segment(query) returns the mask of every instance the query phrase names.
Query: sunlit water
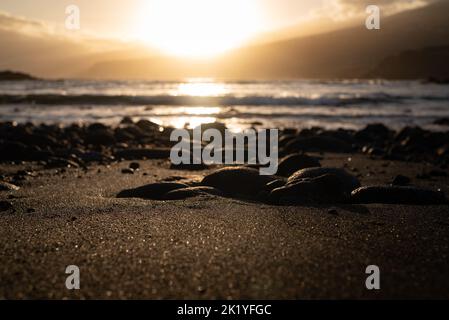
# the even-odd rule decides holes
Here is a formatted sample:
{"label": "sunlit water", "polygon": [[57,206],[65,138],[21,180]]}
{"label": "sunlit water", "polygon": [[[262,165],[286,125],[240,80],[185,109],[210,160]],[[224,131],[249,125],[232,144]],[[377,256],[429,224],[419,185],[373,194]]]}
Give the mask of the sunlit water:
{"label": "sunlit water", "polygon": [[0,121],[9,121],[43,123],[80,123],[101,122],[109,124],[118,124],[123,117],[128,116],[136,120],[144,118],[165,126],[184,127],[194,127],[202,123],[221,121],[236,130],[252,126],[273,127],[302,127],[320,126],[328,128],[360,128],[369,123],[383,123],[393,128],[398,128],[410,125],[418,125],[431,129],[439,129],[431,124],[437,118],[449,116],[449,86],[423,83],[419,81],[301,81],[275,82],[216,82],[205,79],[196,79],[182,82],[128,81],[42,81],[0,82]]}

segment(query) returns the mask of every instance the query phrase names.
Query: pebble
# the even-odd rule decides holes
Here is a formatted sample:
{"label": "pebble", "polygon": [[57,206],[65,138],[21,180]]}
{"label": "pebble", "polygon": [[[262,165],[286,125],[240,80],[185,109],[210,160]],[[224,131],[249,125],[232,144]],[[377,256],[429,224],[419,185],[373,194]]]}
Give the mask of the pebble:
{"label": "pebble", "polygon": [[45,168],[49,169],[60,168],[70,168],[70,167],[74,168],[78,168],[80,166],[76,162],[62,158],[49,158],[45,166]]}
{"label": "pebble", "polygon": [[260,175],[258,170],[246,167],[226,167],[218,170],[208,175],[202,180],[201,185],[217,188],[228,195],[255,196],[262,191],[267,183],[276,179],[274,176],[266,176]]}
{"label": "pebble", "polygon": [[120,122],[120,124],[132,124],[134,123],[131,117],[127,116],[125,116],[125,118],[124,116]]}
{"label": "pebble", "polygon": [[131,162],[129,166],[129,168],[133,170],[137,170],[140,169],[140,164],[137,162]]}
{"label": "pebble", "polygon": [[325,167],[323,168],[308,168],[300,170],[296,172],[287,179],[287,185],[295,184],[295,183],[300,182],[305,178],[315,178],[321,176],[330,174],[336,177],[340,180],[340,186],[344,192],[349,194],[356,188],[360,187],[360,183],[358,179],[343,169],[337,168],[333,168]]}
{"label": "pebble", "polygon": [[401,175],[397,175],[393,180],[391,184],[395,186],[406,186],[410,184],[411,180],[409,177]]}
{"label": "pebble", "polygon": [[0,182],[0,191],[16,191],[20,189],[21,188],[13,184],[7,182],[1,181]]}
{"label": "pebble", "polygon": [[449,118],[440,118],[436,120],[433,123],[433,124],[443,126],[449,126]]}
{"label": "pebble", "polygon": [[0,201],[0,212],[8,211],[9,210],[13,209],[13,205],[10,202],[6,201]]}
{"label": "pebble", "polygon": [[124,174],[134,174],[134,170],[130,168],[125,168],[121,170],[121,173]]}
{"label": "pebble", "polygon": [[341,179],[338,175],[328,173],[317,177],[298,179],[282,187],[274,189],[270,194],[269,202],[276,204],[287,204],[289,205],[314,203],[318,204],[325,203],[344,203],[348,201],[349,197],[349,192],[346,192]]}
{"label": "pebble", "polygon": [[351,193],[351,203],[360,203],[364,204],[371,203],[396,204],[434,205],[441,204],[448,204],[448,200],[443,193],[439,191],[435,191],[408,186],[370,186],[358,188]]}
{"label": "pebble", "polygon": [[173,190],[185,188],[188,188],[189,186],[185,184],[177,183],[164,182],[162,183],[154,183],[131,189],[124,190],[118,193],[117,198],[138,198],[159,200],[163,200],[163,196],[167,193]]}
{"label": "pebble", "polygon": [[148,120],[139,120],[136,124],[137,127],[144,131],[150,132],[155,131],[159,131],[160,126],[159,125]]}
{"label": "pebble", "polygon": [[280,160],[278,167],[278,171],[277,174],[281,176],[288,177],[292,174],[299,170],[312,167],[321,167],[320,163],[317,159],[304,154],[299,153],[295,153],[287,156]]}

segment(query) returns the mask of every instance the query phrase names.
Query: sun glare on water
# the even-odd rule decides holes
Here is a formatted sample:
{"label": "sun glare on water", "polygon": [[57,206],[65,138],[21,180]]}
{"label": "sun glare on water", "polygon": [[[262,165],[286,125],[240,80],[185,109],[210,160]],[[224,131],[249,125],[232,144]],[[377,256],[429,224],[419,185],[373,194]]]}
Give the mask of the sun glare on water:
{"label": "sun glare on water", "polygon": [[256,0],[149,0],[144,3],[140,9],[136,33],[139,39],[171,55],[190,57],[205,57],[215,55],[242,44],[257,32],[259,12]]}
{"label": "sun glare on water", "polygon": [[226,94],[227,92],[226,88],[224,84],[211,81],[191,80],[184,83],[179,84],[174,93],[174,95],[181,95],[202,97],[206,97],[221,96]]}

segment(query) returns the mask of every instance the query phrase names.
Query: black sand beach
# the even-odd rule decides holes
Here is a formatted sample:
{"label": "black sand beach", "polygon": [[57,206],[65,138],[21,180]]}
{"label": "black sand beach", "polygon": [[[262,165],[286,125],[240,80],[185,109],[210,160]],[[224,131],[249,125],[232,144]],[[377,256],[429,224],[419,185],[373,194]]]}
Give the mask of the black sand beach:
{"label": "black sand beach", "polygon": [[[435,298],[448,299],[449,216],[447,203],[416,205],[411,198],[396,204],[359,203],[349,200],[336,203],[312,201],[301,203],[271,203],[258,197],[202,194],[180,200],[158,200],[116,197],[121,191],[161,181],[180,182],[196,186],[206,176],[220,168],[212,167],[202,170],[180,170],[171,166],[165,150],[169,146],[164,134],[148,125],[144,136],[118,140],[123,132],[98,125],[94,135],[83,135],[90,129],[80,128],[77,135],[70,138],[71,130],[54,127],[12,125],[3,122],[2,130],[0,175],[3,181],[21,188],[3,183],[1,192],[0,235],[0,297],[8,299],[25,298],[65,298],[238,299]],[[362,186],[405,184],[449,194],[447,162],[447,133],[432,133],[409,128],[399,133],[391,132],[381,126],[372,126],[360,132],[315,130],[283,131],[284,140],[309,137],[315,139],[312,147],[303,140],[295,144],[281,144],[281,153],[305,152],[318,159],[322,167],[340,168],[357,178]],[[80,266],[82,290],[68,291],[65,287],[65,267],[73,264]],[[368,291],[365,286],[365,267],[373,264],[379,266],[381,273],[381,290]],[[13,142],[19,131],[28,136],[19,144]],[[139,170],[125,170],[138,165]],[[148,150],[139,152],[130,149]]]}

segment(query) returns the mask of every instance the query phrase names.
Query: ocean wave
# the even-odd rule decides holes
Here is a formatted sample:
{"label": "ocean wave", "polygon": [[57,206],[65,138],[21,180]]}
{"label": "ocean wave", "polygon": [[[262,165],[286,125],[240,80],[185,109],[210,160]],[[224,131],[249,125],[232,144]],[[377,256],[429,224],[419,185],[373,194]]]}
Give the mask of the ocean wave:
{"label": "ocean wave", "polygon": [[378,97],[357,97],[341,98],[335,97],[325,98],[283,97],[257,96],[251,96],[237,97],[233,96],[213,97],[191,96],[171,96],[167,95],[159,96],[126,96],[120,95],[118,96],[106,95],[10,95],[0,95],[0,104],[21,104],[28,103],[33,104],[56,105],[161,105],[184,106],[195,106],[212,104],[217,105],[227,105],[236,106],[240,105],[255,106],[283,105],[287,106],[294,105],[345,105],[371,103],[381,103],[397,101],[397,98],[388,96]]}
{"label": "ocean wave", "polygon": [[341,106],[375,104],[394,103],[400,103],[406,99],[435,100],[448,101],[448,97],[428,96],[404,96],[381,93],[373,93],[366,96],[325,96],[316,98],[300,97],[246,96],[224,96],[214,97],[192,96],[174,96],[170,95],[150,96],[106,95],[62,95],[46,94],[24,95],[0,95],[0,104],[32,104],[55,105],[129,105],[133,106],[142,105],[192,106],[216,105],[221,106]]}

